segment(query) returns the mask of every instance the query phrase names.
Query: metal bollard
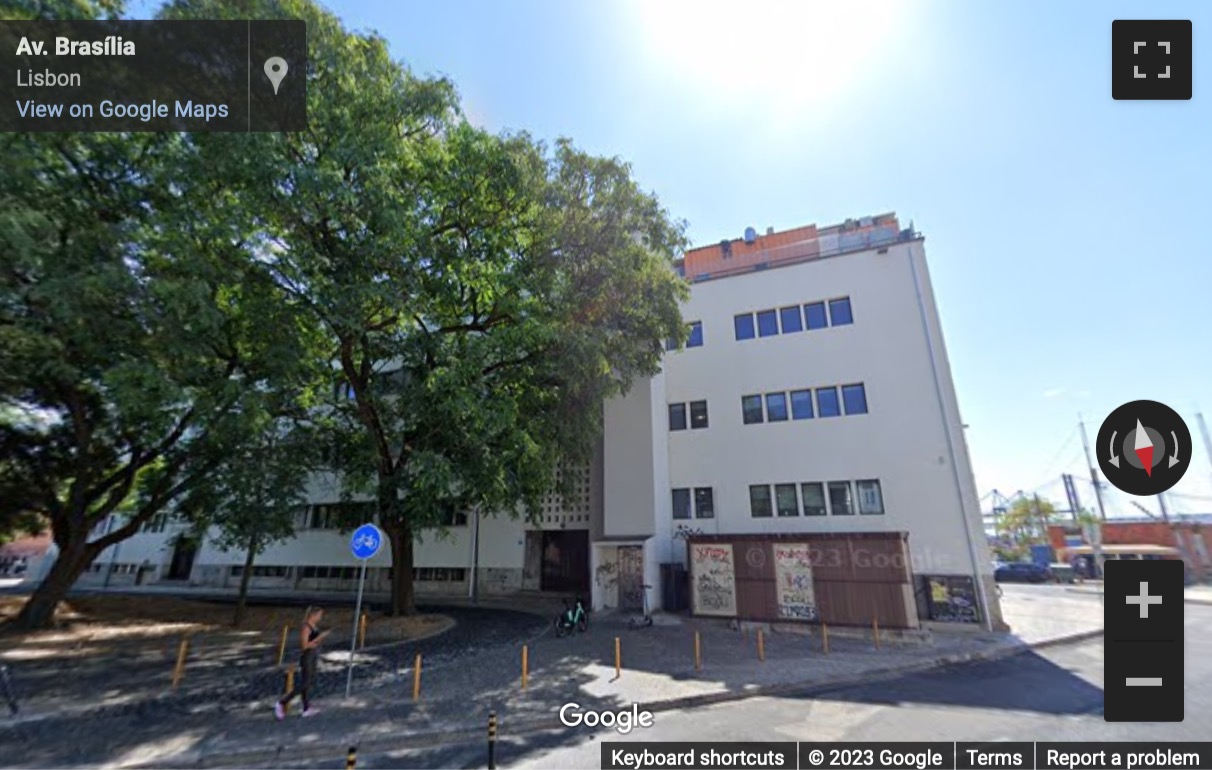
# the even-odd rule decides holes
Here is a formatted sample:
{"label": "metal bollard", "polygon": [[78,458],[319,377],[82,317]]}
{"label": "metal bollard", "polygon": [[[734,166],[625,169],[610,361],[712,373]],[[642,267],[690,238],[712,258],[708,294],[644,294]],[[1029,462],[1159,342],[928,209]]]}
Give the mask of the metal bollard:
{"label": "metal bollard", "polygon": [[283,628],[278,652],[277,663],[278,667],[282,665],[284,660],[287,642],[288,639],[289,625],[284,625]]}
{"label": "metal bollard", "polygon": [[172,689],[176,690],[183,675],[184,668],[189,645],[189,637],[185,636],[180,643],[177,660],[174,669],[172,681]]}
{"label": "metal bollard", "polygon": [[521,689],[525,690],[527,688],[528,678],[528,646],[523,644],[522,651],[522,668]]}
{"label": "metal bollard", "polygon": [[763,662],[765,661],[764,639],[763,631],[759,628],[757,631],[757,647],[759,660]]}
{"label": "metal bollard", "polygon": [[872,624],[873,626],[873,635],[875,647],[877,650],[881,648],[880,633],[878,623],[878,618],[873,616]]}
{"label": "metal bollard", "polygon": [[368,613],[364,612],[363,613],[360,620],[359,639],[359,648],[365,648],[365,643],[368,620]]}
{"label": "metal bollard", "polygon": [[694,638],[694,654],[695,670],[697,671],[701,670],[701,653],[700,632],[696,631]]}
{"label": "metal bollard", "polygon": [[615,661],[616,679],[621,677],[621,639],[617,636],[615,639]]}
{"label": "metal bollard", "polygon": [[491,711],[489,716],[488,729],[488,770],[495,770],[496,766],[497,717],[495,711]]}
{"label": "metal bollard", "polygon": [[353,746],[349,747],[346,762],[346,770],[355,770],[356,766],[356,747]]}
{"label": "metal bollard", "polygon": [[[285,689],[282,697],[284,698],[290,695],[294,689],[294,678],[296,667],[292,665],[287,668],[285,675]],[[285,712],[289,713],[290,706],[289,702],[282,705]]]}
{"label": "metal bollard", "polygon": [[821,625],[822,631],[822,641],[823,653],[828,656],[829,652],[829,640],[827,624],[822,621]]}
{"label": "metal bollard", "polygon": [[414,702],[419,700],[421,684],[422,658],[421,653],[417,653],[415,659],[413,686],[413,700]]}

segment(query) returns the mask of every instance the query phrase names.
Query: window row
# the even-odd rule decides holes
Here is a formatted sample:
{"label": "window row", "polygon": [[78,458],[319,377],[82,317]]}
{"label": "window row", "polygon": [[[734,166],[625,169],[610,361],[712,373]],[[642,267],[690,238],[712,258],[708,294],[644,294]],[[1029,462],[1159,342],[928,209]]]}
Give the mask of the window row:
{"label": "window row", "polygon": [[786,517],[802,515],[807,516],[846,516],[858,513],[862,515],[880,515],[885,512],[879,480],[860,480],[856,481],[840,481],[751,485],[749,489],[751,516],[755,518],[765,518],[775,516]]}
{"label": "window row", "polygon": [[855,383],[846,385],[761,394],[742,396],[742,414],[744,424],[750,424],[830,417],[866,414],[868,409],[864,383]]}
{"label": "window row", "polygon": [[[300,579],[356,580],[361,567],[313,566],[297,567]],[[433,568],[413,568],[413,581],[430,582],[461,582],[467,579],[467,568],[450,568],[437,567]],[[384,579],[390,579],[391,573],[391,568],[383,568]],[[233,566],[233,575],[237,574],[234,570],[241,569]]]}
{"label": "window row", "polygon": [[701,429],[709,427],[707,404],[705,400],[686,403],[669,404],[669,427],[671,431],[685,430],[689,427],[693,429]]}
{"label": "window row", "polygon": [[672,499],[673,505],[672,518],[677,519],[692,519],[692,500],[693,502],[693,517],[703,519],[714,518],[713,489],[709,487],[691,488],[676,488],[672,490]]}
{"label": "window row", "polygon": [[[377,521],[377,503],[368,501],[310,505],[296,522],[297,528],[327,530],[352,530],[364,523]],[[459,527],[468,525],[468,515],[466,511],[457,511],[453,510],[448,513],[444,526],[449,527]]]}
{"label": "window row", "polygon": [[[702,321],[692,321],[687,324],[689,331],[686,347],[689,348],[703,346],[704,342]],[[666,341],[666,350],[673,350],[677,349],[677,344],[676,340],[671,339]]]}
{"label": "window row", "polygon": [[738,341],[818,329],[852,324],[854,320],[849,296],[824,301],[740,314],[734,316],[735,337]]}
{"label": "window row", "polygon": [[[288,577],[289,571],[289,567],[285,566],[270,566],[254,565],[252,572],[252,577],[263,577],[284,578]],[[230,567],[230,577],[241,577],[244,572],[243,564]]]}

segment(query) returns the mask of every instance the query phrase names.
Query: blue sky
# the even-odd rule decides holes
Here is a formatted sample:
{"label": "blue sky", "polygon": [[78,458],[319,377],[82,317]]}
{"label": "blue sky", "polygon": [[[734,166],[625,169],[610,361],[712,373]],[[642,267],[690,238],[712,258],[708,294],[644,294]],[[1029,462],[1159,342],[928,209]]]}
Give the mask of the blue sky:
{"label": "blue sky", "polygon": [[[1169,404],[1183,415],[1196,438],[1195,462],[1170,498],[1172,511],[1212,512],[1212,471],[1193,416],[1202,407],[1212,420],[1212,251],[1203,224],[1212,221],[1212,4],[1196,2],[1045,2],[1041,0],[744,3],[659,1],[465,0],[454,2],[334,0],[326,4],[353,29],[379,31],[414,71],[448,75],[459,85],[470,118],[492,130],[525,130],[548,140],[565,134],[590,151],[622,156],[675,216],[687,219],[696,245],[739,236],[746,226],[787,228],[895,210],[923,232],[980,490],[1037,491],[1063,504],[1060,472],[1075,472],[1086,505],[1094,502],[1076,430],[1080,411],[1092,440],[1102,419],[1119,404],[1144,397]],[[1144,17],[1194,20],[1195,97],[1189,102],[1115,102],[1110,95],[1111,21]],[[1111,513],[1138,513],[1114,492]]]}

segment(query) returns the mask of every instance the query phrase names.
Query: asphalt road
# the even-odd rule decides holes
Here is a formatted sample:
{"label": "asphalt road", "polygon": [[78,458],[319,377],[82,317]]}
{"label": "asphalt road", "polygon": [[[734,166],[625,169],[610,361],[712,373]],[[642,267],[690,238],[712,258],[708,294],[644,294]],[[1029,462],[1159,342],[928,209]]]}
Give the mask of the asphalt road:
{"label": "asphalt road", "polygon": [[[852,687],[810,697],[756,698],[708,707],[657,713],[654,726],[626,735],[578,728],[499,741],[498,768],[600,768],[602,741],[896,741],[929,740],[980,741],[1207,741],[1212,715],[1212,606],[1186,605],[1186,711],[1184,723],[1106,723],[1102,717],[1103,645],[1101,640],[1050,648],[996,661],[966,665]],[[358,757],[358,768],[395,768],[486,767],[486,742]],[[1044,602],[1057,587],[1031,587],[1026,592]],[[332,762],[316,762],[306,768],[336,767]]]}

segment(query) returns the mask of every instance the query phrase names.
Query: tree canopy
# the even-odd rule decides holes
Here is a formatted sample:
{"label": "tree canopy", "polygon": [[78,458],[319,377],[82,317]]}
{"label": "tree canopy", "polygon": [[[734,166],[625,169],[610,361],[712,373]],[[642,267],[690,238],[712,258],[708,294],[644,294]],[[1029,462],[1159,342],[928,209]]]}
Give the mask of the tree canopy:
{"label": "tree canopy", "polygon": [[[466,122],[452,82],[416,75],[392,57],[381,37],[348,32],[338,19],[307,0],[231,3],[179,0],[161,9],[164,18],[300,18],[308,21],[308,131],[293,133],[160,135],[101,134],[13,135],[4,139],[0,189],[0,357],[13,362],[0,375],[0,471],[0,523],[33,513],[46,517],[68,558],[44,595],[37,618],[102,548],[132,534],[146,518],[209,484],[224,460],[254,447],[269,418],[306,415],[322,426],[332,465],[349,488],[372,492],[393,552],[393,610],[412,610],[412,542],[417,530],[444,525],[452,508],[526,516],[552,488],[558,463],[586,461],[600,431],[601,403],[659,370],[663,339],[686,337],[678,306],[688,291],[670,263],[684,245],[684,227],[634,181],[626,162],[589,155],[564,138],[549,146],[524,133],[492,134]],[[92,525],[124,504],[132,514],[125,526],[97,540],[87,540]]]}

